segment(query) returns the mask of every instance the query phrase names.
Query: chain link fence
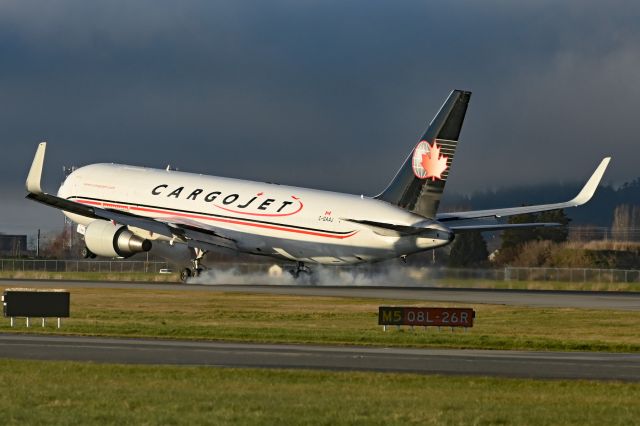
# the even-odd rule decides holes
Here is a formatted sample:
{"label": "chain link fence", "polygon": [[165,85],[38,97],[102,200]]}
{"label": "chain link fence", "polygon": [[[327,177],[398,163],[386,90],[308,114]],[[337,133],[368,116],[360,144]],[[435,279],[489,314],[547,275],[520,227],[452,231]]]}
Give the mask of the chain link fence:
{"label": "chain link fence", "polygon": [[[511,267],[478,269],[403,266],[402,270],[407,274],[427,280],[450,279],[469,280],[524,281],[593,282],[640,283],[640,270],[572,268]],[[6,259],[0,259],[0,272],[11,271],[82,272],[121,273],[143,272],[150,273],[158,273],[171,271],[178,272],[176,268],[169,263],[156,261],[130,261],[126,260],[112,261],[80,260]],[[271,263],[219,263],[212,266],[215,271],[227,271],[232,270],[239,274],[246,273],[267,273]],[[352,267],[354,271],[374,274],[386,270],[384,264]]]}
{"label": "chain link fence", "polygon": [[463,280],[468,279],[502,281],[550,281],[584,283],[588,282],[599,283],[640,283],[640,270],[606,269],[582,268],[556,268],[534,267],[503,267],[505,268],[484,269],[435,268],[430,270],[425,274],[431,279],[458,279]]}
{"label": "chain link fence", "polygon": [[539,268],[511,267],[509,268],[504,268],[504,280],[537,281],[585,282],[608,282],[631,283],[636,283],[640,282],[640,270],[606,269],[580,268]]}
{"label": "chain link fence", "polygon": [[154,272],[158,273],[161,269],[170,269],[169,263],[165,262],[125,261],[65,260],[22,259],[21,259],[0,259],[0,272],[9,271],[24,271],[59,272],[92,272],[115,273],[150,272]]}

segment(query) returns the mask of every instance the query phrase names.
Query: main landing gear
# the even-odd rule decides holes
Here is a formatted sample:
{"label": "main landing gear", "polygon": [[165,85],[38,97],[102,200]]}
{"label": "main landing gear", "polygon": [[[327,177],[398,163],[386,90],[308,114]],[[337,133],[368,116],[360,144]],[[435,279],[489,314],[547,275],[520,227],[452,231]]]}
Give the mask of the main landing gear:
{"label": "main landing gear", "polygon": [[96,258],[96,254],[95,254],[88,249],[88,247],[84,246],[83,247],[80,251],[80,256],[85,259],[94,258]]}
{"label": "main landing gear", "polygon": [[310,276],[312,273],[311,269],[305,265],[304,266],[304,262],[299,261],[294,268],[289,270],[289,272],[295,279],[299,278],[301,274],[305,274]]}
{"label": "main landing gear", "polygon": [[200,262],[207,252],[204,250],[199,249],[195,249],[196,257],[191,260],[194,269],[186,268],[182,269],[180,274],[180,278],[183,283],[186,283],[188,279],[192,277],[199,277],[204,270]]}

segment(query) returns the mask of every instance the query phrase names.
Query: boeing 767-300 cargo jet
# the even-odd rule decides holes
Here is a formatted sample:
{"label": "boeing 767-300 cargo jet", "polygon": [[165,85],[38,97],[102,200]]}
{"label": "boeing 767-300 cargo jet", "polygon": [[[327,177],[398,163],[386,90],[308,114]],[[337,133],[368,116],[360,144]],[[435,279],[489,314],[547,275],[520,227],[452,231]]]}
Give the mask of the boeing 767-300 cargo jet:
{"label": "boeing 767-300 cargo jet", "polygon": [[558,224],[532,223],[511,224],[499,223],[499,217],[579,206],[592,197],[611,158],[604,158],[576,198],[566,202],[520,207],[447,213],[438,213],[438,206],[451,168],[471,93],[454,89],[386,189],[375,198],[259,182],[116,164],[93,164],[79,168],[69,175],[54,196],[41,190],[41,176],[44,162],[46,141],[39,144],[26,182],[27,198],[61,209],[65,215],[78,224],[78,232],[84,235],[86,257],[126,257],[152,249],[166,258],[185,259],[191,262],[191,268],[185,268],[181,274],[183,280],[201,272],[201,261],[208,251],[221,249],[271,257],[297,263],[292,275],[310,272],[308,264],[349,265],[398,258],[451,243],[457,233],[473,230],[492,231],[515,227],[553,226]]}

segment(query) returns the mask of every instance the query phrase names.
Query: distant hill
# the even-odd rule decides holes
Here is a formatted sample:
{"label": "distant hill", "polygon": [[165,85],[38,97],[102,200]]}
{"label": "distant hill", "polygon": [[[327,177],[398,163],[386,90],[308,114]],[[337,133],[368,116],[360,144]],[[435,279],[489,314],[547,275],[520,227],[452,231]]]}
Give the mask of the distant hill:
{"label": "distant hill", "polygon": [[[582,184],[552,185],[550,184],[505,188],[494,191],[477,192],[467,195],[446,193],[442,201],[441,211],[496,208],[548,203],[565,201],[575,196],[581,188]],[[635,205],[640,205],[640,177],[617,188],[609,186],[600,186],[592,200],[583,206],[566,210],[566,214],[572,219],[572,225],[593,225],[607,227],[611,226],[615,207],[622,204]]]}

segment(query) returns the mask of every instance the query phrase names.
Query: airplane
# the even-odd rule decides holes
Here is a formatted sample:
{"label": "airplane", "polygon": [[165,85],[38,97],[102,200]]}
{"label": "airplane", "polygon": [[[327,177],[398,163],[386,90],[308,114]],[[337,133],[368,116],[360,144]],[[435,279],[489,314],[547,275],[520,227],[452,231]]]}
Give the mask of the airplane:
{"label": "airplane", "polygon": [[181,270],[181,279],[185,281],[203,272],[202,261],[208,252],[224,250],[271,257],[297,265],[290,271],[294,277],[311,274],[308,264],[351,265],[399,258],[450,244],[458,233],[472,231],[493,231],[523,227],[560,226],[556,223],[501,223],[498,219],[514,215],[581,206],[591,199],[610,161],[610,156],[603,159],[577,196],[567,202],[484,210],[439,213],[438,208],[451,168],[471,94],[468,90],[453,90],[437,113],[392,180],[380,194],[372,197],[182,172],[170,169],[157,169],[117,164],[92,164],[77,169],[68,176],[55,195],[43,191],[40,185],[47,142],[39,143],[26,182],[27,198],[61,210],[69,219],[78,224],[77,231],[84,236],[83,256],[121,258],[149,251],[189,266]]}

